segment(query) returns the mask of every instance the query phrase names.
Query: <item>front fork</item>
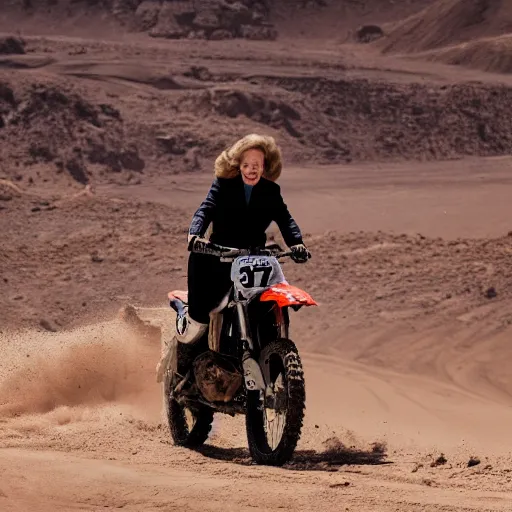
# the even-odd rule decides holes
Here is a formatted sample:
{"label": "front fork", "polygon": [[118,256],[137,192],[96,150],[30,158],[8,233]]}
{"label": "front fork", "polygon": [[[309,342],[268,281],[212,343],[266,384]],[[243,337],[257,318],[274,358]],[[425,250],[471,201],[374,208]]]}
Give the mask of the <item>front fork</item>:
{"label": "front fork", "polygon": [[289,314],[288,309],[281,308],[276,305],[275,307],[276,323],[279,329],[280,338],[289,339]]}
{"label": "front fork", "polygon": [[254,352],[254,345],[250,331],[247,312],[246,303],[244,302],[238,302],[236,306],[238,317],[238,322],[240,330],[240,338],[242,342],[244,351],[242,357],[242,363],[246,387],[248,391],[259,391],[264,392],[265,388],[265,380],[259,364],[252,355]]}
{"label": "front fork", "polygon": [[[244,377],[247,390],[254,390],[265,391],[266,387],[265,379],[261,368],[259,364],[252,355],[254,352],[254,343],[249,326],[246,302],[238,302],[236,306],[238,317],[238,321],[240,332],[240,338],[242,341],[244,351],[242,357],[242,364],[244,372]],[[276,316],[276,323],[279,329],[279,337],[287,339],[289,336],[289,318],[287,310],[276,306],[274,311]]]}

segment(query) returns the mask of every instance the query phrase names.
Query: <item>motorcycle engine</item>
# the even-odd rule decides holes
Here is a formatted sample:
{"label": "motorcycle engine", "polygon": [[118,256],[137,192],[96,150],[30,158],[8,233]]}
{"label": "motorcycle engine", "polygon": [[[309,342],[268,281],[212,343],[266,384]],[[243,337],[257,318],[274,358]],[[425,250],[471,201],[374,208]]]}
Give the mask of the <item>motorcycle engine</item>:
{"label": "motorcycle engine", "polygon": [[233,399],[243,382],[243,376],[234,363],[229,358],[218,353],[209,350],[196,358],[193,364],[196,384],[203,396],[210,402],[222,402],[227,403]]}

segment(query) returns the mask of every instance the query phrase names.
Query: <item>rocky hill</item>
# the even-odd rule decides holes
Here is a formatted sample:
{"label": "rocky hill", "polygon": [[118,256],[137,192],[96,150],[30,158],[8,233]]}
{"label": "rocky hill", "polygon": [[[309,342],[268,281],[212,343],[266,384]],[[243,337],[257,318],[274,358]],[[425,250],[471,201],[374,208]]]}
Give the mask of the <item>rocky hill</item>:
{"label": "rocky hill", "polygon": [[29,16],[49,16],[53,18],[63,18],[76,17],[82,19],[88,16],[98,16],[103,19],[110,18],[131,31],[146,32],[153,37],[177,39],[181,38],[210,39],[216,40],[220,39],[243,38],[255,40],[273,39],[277,36],[277,32],[269,20],[270,4],[269,0],[241,0],[234,2],[219,0],[82,0],[75,1],[69,0],[11,0],[7,7],[13,13],[23,13]]}

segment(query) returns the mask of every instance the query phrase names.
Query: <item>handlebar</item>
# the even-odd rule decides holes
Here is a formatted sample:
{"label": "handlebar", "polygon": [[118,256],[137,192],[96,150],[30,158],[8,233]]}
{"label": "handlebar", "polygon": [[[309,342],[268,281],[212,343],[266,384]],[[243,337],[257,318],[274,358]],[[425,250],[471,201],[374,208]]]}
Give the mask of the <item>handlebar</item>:
{"label": "handlebar", "polygon": [[272,256],[281,259],[292,255],[292,251],[284,251],[280,248],[262,248],[240,249],[222,246],[209,242],[208,244],[204,244],[199,248],[192,248],[191,252],[202,254],[206,254],[219,257],[223,262],[232,261],[238,257],[247,256]]}

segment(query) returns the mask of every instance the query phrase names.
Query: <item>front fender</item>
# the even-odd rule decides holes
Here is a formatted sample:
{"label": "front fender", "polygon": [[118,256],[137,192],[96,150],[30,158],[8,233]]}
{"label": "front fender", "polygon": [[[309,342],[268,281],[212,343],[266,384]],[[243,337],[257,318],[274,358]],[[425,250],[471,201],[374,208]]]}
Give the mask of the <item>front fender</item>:
{"label": "front fender", "polygon": [[269,288],[269,289],[262,293],[259,300],[263,302],[269,301],[273,301],[277,303],[279,307],[284,307],[296,305],[305,306],[318,306],[317,302],[306,292],[299,288],[286,283],[280,283]]}

